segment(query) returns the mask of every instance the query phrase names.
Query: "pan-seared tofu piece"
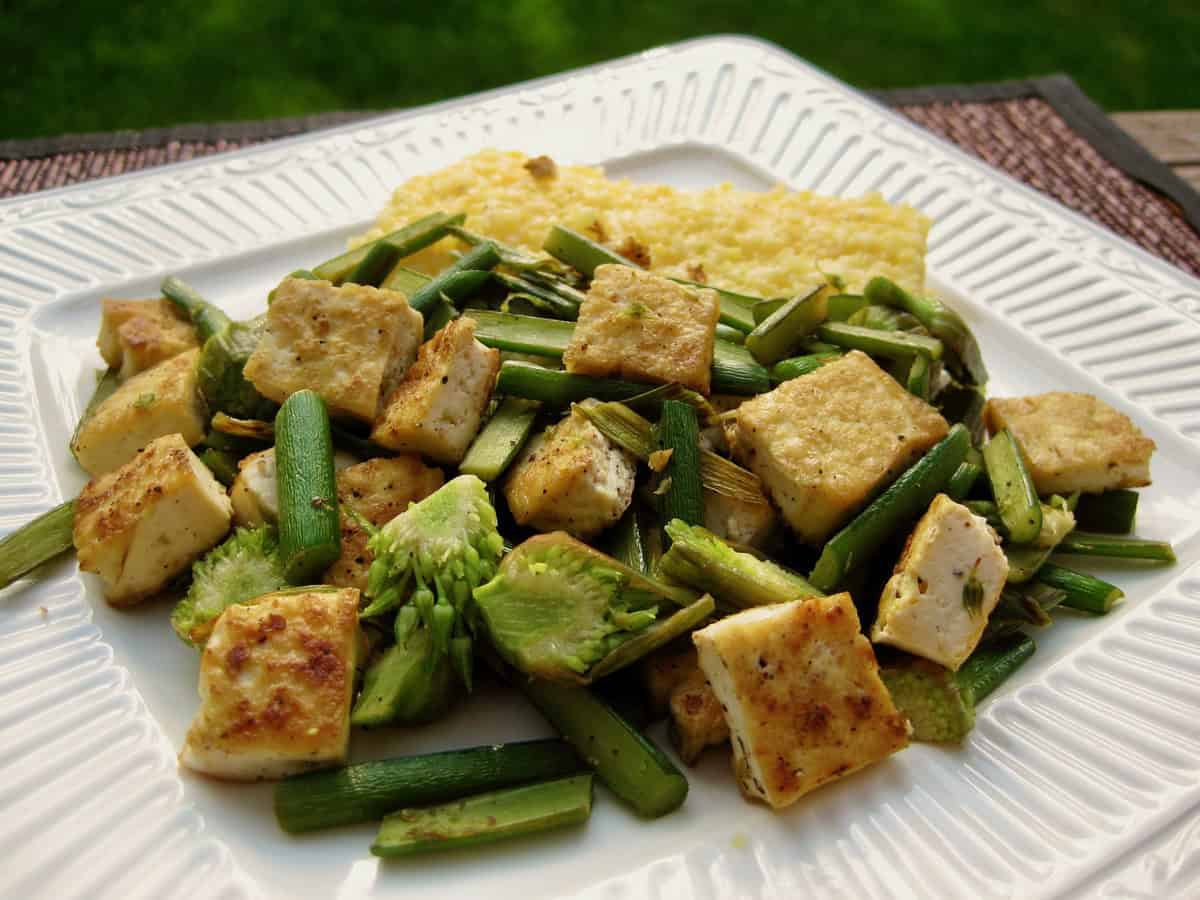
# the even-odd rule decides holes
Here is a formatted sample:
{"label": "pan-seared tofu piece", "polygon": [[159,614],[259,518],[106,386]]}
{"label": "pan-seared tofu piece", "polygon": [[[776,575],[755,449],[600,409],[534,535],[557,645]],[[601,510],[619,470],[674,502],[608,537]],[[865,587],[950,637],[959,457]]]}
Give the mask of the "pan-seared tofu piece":
{"label": "pan-seared tofu piece", "polygon": [[252,527],[276,523],[278,516],[277,472],[274,447],[247,455],[238,464],[238,474],[230,488],[230,495],[235,523],[239,526]]}
{"label": "pan-seared tofu piece", "polygon": [[287,278],[274,290],[263,336],[244,368],[245,375],[265,397],[281,403],[291,394],[306,388],[320,392],[332,416],[373,423],[381,401],[395,387],[416,357],[423,333],[423,317],[409,306],[403,293],[351,284],[336,287],[328,281]]}
{"label": "pan-seared tofu piece", "polygon": [[608,264],[597,267],[564,359],[567,372],[661,383],[677,382],[705,394],[709,392],[716,325],[720,316],[718,296],[714,291],[683,286],[658,275],[622,265]]}
{"label": "pan-seared tofu piece", "polygon": [[608,439],[577,409],[568,416],[531,440],[511,468],[504,483],[504,494],[515,521],[544,532],[563,530],[580,539],[591,537],[618,521],[632,501],[636,475],[636,462],[631,455]]}
{"label": "pan-seared tofu piece", "polygon": [[703,496],[704,527],[721,538],[735,543],[753,546],[760,546],[770,534],[775,522],[775,510],[764,496],[761,503],[753,503],[746,500],[731,497],[704,489]]}
{"label": "pan-seared tofu piece", "polygon": [[190,728],[179,758],[181,765],[209,776],[236,781],[251,781],[282,777],[316,767],[344,762],[348,751],[351,705],[357,647],[359,593],[356,589],[315,587],[276,592],[226,609],[217,620],[201,657],[199,683],[201,706]]}
{"label": "pan-seared tofu piece", "polygon": [[465,315],[449,323],[420,348],[417,360],[394,391],[388,396],[371,437],[379,445],[393,450],[419,453],[439,463],[455,465],[461,461],[479,428],[493,389],[500,362],[499,351],[485,347],[474,338],[476,322]]}
{"label": "pan-seared tofu piece", "polygon": [[198,338],[188,317],[167,299],[127,300],[105,298],[102,302],[101,324],[97,344],[103,358],[110,368],[118,370],[119,379],[124,380],[159,363],[198,346]]}
{"label": "pan-seared tofu piece", "polygon": [[815,788],[882,759],[908,745],[908,722],[896,709],[880,678],[872,646],[860,632],[857,611],[848,593],[826,597],[812,597],[744,611],[718,621],[693,634],[701,668],[722,707],[730,731],[738,783],[746,797],[762,800],[774,808],[786,807]]}
{"label": "pan-seared tofu piece", "polygon": [[984,519],[944,494],[938,494],[911,534],[894,573],[883,589],[871,637],[874,642],[892,645],[956,671],[976,647],[1008,576],[1008,563],[997,536]]}
{"label": "pan-seared tofu piece", "polygon": [[114,470],[134,458],[138,451],[155,439],[170,434],[179,434],[189,446],[199,443],[205,435],[208,422],[207,410],[197,385],[196,366],[199,350],[195,349],[177,355],[128,379],[97,408],[78,433],[73,448],[77,459],[86,472],[93,477]]}
{"label": "pan-seared tofu piece", "polygon": [[806,542],[821,543],[862,508],[879,489],[893,479],[948,433],[948,424],[934,408],[905,390],[864,353],[853,351],[807,375],[786,381],[770,392],[747,401],[738,408],[734,454],[739,461],[760,476],[768,492],[796,534]]}
{"label": "pan-seared tofu piece", "polygon": [[1092,395],[1068,392],[1050,392],[1034,396],[990,399],[986,408],[986,422],[992,434],[1008,427],[1018,439],[1026,456],[1031,475],[1039,494],[1093,492],[1150,485],[1150,460],[1156,445],[1128,417]]}
{"label": "pan-seared tofu piece", "polygon": [[692,766],[706,749],[729,741],[730,733],[720,702],[696,661],[693,668],[671,693],[669,700],[668,734],[673,745],[684,763]]}
{"label": "pan-seared tofu piece", "polygon": [[132,605],[154,594],[224,537],[230,527],[231,505],[224,489],[177,433],[153,440],[127,464],[88,483],[77,499],[73,537],[81,570],[98,574],[104,580],[106,597],[113,606]]}
{"label": "pan-seared tofu piece", "polygon": [[[343,469],[337,473],[338,502],[342,508],[350,508],[377,526],[382,526],[407,509],[410,503],[422,500],[442,486],[444,477],[440,469],[427,466],[416,455],[403,455],[392,458],[377,458]],[[341,556],[325,571],[322,581],[328,584],[365,590],[373,554],[367,547],[369,536],[353,517],[343,513],[341,520]]]}

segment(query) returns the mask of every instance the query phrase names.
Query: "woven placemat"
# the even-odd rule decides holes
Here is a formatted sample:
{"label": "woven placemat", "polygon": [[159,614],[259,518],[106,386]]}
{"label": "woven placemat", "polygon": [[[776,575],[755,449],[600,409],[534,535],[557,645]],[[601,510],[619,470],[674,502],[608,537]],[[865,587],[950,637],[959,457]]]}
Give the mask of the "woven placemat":
{"label": "woven placemat", "polygon": [[[876,96],[922,126],[1194,275],[1200,275],[1200,196],[1110,121],[1067,76],[1053,76],[1041,79],[966,86],[948,86],[880,92]],[[255,122],[181,126],[176,128],[77,135],[27,141],[0,141],[0,199],[207,155],[368,118],[377,112],[339,112],[323,115]]]}

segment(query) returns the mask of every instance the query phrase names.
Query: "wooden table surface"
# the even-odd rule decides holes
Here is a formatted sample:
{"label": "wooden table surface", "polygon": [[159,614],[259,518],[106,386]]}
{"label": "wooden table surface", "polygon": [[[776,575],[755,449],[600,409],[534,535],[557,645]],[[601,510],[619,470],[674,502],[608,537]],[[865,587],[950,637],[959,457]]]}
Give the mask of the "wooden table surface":
{"label": "wooden table surface", "polygon": [[1115,122],[1196,189],[1200,191],[1200,110],[1177,110],[1169,111],[1112,113],[1111,117]]}

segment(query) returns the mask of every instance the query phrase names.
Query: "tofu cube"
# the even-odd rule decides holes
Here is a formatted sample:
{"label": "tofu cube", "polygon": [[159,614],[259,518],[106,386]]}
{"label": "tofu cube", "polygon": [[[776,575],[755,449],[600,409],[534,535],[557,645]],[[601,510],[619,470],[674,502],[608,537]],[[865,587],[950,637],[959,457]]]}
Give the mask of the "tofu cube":
{"label": "tofu cube", "polygon": [[687,287],[660,276],[622,265],[610,264],[597,267],[564,358],[567,372],[661,383],[677,382],[705,394],[709,392],[716,325],[720,316],[718,296],[713,290]]}
{"label": "tofu cube", "polygon": [[[343,469],[337,473],[338,501],[343,508],[350,508],[375,525],[382,526],[407,509],[410,503],[422,500],[442,486],[444,477],[440,469],[427,466],[415,454],[390,458],[377,458]],[[369,536],[353,517],[343,513],[341,517],[341,556],[325,571],[322,581],[328,584],[365,590],[373,554],[367,547]]]}
{"label": "tofu cube", "polygon": [[737,410],[737,426],[733,449],[736,459],[756,473],[796,534],[807,543],[821,543],[860,510],[883,487],[949,432],[947,423],[933,407],[908,392],[862,352],[853,351],[807,375],[786,381],[770,392],[743,403]]}
{"label": "tofu cube", "polygon": [[678,645],[671,644],[644,657],[638,666],[641,684],[647,695],[649,706],[655,715],[665,714],[668,710],[671,695],[693,672],[698,671],[697,653],[694,647],[690,643]]}
{"label": "tofu cube", "polygon": [[897,710],[880,678],[872,646],[860,632],[857,611],[848,593],[826,597],[812,597],[744,611],[718,621],[693,634],[701,668],[722,707],[730,732],[739,787],[748,798],[760,799],[776,809],[788,806],[815,788],[882,759],[908,745],[908,722]]}
{"label": "tofu cube", "polygon": [[1150,485],[1150,460],[1156,445],[1128,417],[1092,395],[1067,392],[1051,392],[1027,397],[990,399],[986,409],[986,422],[992,434],[1008,427],[1018,439],[1026,456],[1031,475],[1039,494],[1101,491]]}
{"label": "tofu cube", "polygon": [[871,637],[874,642],[891,645],[956,671],[977,646],[1008,577],[1008,563],[996,534],[984,519],[943,494],[938,494],[910,536],[895,571],[883,589]]}
{"label": "tofu cube", "polygon": [[636,462],[631,455],[608,439],[579,410],[573,410],[570,415],[531,440],[513,465],[504,483],[504,494],[515,521],[544,532],[563,530],[580,539],[591,537],[617,522],[631,503],[635,486]]}
{"label": "tofu cube", "polygon": [[223,538],[229,529],[232,510],[224,489],[177,433],[153,440],[125,466],[89,481],[77,499],[73,537],[81,570],[98,574],[104,581],[107,600],[114,606],[132,605],[160,591],[167,583]]}
{"label": "tofu cube", "polygon": [[668,734],[674,747],[685,764],[692,765],[697,761],[706,748],[722,744],[729,740],[730,733],[721,704],[697,662],[681,683],[676,686],[669,698]]}
{"label": "tofu cube", "polygon": [[160,298],[144,300],[103,299],[102,304],[101,324],[97,344],[103,358],[110,368],[118,370],[119,378],[124,380],[159,363],[198,346],[199,342],[195,330],[188,317],[168,300]]}
{"label": "tofu cube", "polygon": [[321,587],[267,594],[248,603],[229,606],[217,620],[201,657],[199,680],[200,708],[189,730],[179,758],[181,765],[201,773],[226,780],[245,781],[279,778],[315,767],[345,762],[348,750],[351,705],[358,640],[358,590]]}
{"label": "tofu cube", "polygon": [[413,362],[423,335],[423,316],[409,306],[403,293],[351,284],[336,287],[328,281],[287,278],[275,289],[261,340],[245,366],[245,375],[265,397],[281,403],[291,394],[306,388],[320,393],[333,417],[373,423],[382,400],[396,385]]}
{"label": "tofu cube", "polygon": [[277,472],[274,447],[246,455],[238,464],[238,474],[230,488],[230,495],[235,523],[239,526],[252,527],[275,523],[278,518]]}
{"label": "tofu cube", "polygon": [[500,352],[486,347],[474,339],[476,323],[467,316],[449,323],[422,346],[416,362],[388,397],[372,434],[372,439],[381,446],[394,450],[419,453],[439,463],[456,465],[461,461],[479,428],[493,389],[500,362]]}
{"label": "tofu cube", "polygon": [[704,506],[703,511],[704,527],[722,539],[749,546],[759,546],[764,543],[774,527],[776,517],[774,509],[764,496],[761,503],[754,503],[705,490],[703,494]]}
{"label": "tofu cube", "polygon": [[133,459],[139,450],[163,435],[178,434],[189,447],[203,440],[208,424],[207,411],[197,385],[196,366],[199,350],[195,349],[177,355],[128,379],[97,408],[76,436],[73,448],[77,461],[92,478],[116,469]]}

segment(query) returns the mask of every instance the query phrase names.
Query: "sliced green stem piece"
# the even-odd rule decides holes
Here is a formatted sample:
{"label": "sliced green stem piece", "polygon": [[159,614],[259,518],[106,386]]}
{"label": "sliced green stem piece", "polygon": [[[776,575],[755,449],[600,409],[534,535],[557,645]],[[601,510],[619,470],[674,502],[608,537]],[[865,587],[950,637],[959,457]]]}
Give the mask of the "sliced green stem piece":
{"label": "sliced green stem piece", "polygon": [[985,467],[1000,516],[1009,538],[1013,543],[1022,544],[1033,542],[1042,530],[1042,511],[1040,502],[1022,450],[1014,434],[1006,428],[992,437],[982,450]]}
{"label": "sliced green stem piece", "polygon": [[783,602],[805,596],[820,596],[821,592],[801,576],[771,562],[737,550],[704,528],[674,520],[667,523],[666,530],[673,542],[659,562],[659,572],[672,580],[711,594],[726,607],[741,609]]}
{"label": "sliced green stem piece", "polygon": [[315,583],[323,571],[337,559],[341,551],[341,536],[330,424],[325,404],[319,394],[311,390],[303,390],[293,394],[284,402],[275,420],[277,484],[279,504],[279,538],[280,556],[286,577],[293,584]]}
{"label": "sliced green stem piece", "polygon": [[671,453],[663,474],[662,512],[664,521],[681,520],[689,525],[699,525],[703,520],[704,509],[700,477],[699,446],[699,428],[695,408],[683,402],[670,400],[663,403],[661,418],[658,427],[658,441],[660,449]]}
{"label": "sliced green stem piece", "polygon": [[809,374],[828,362],[838,359],[843,354],[839,353],[821,353],[792,357],[776,363],[770,368],[770,378],[773,384],[779,384],[788,380]]}
{"label": "sliced green stem piece", "polygon": [[429,276],[406,267],[401,263],[394,266],[381,283],[380,287],[384,289],[398,291],[410,296],[420,290],[432,280]]}
{"label": "sliced green stem piece", "polygon": [[827,299],[827,313],[829,321],[838,321],[843,322],[849,319],[853,314],[867,306],[869,302],[864,296],[851,294],[834,294]]}
{"label": "sliced green stem piece", "polygon": [[605,535],[604,550],[615,559],[633,570],[649,576],[653,572],[649,559],[644,530],[645,523],[641,507],[636,503],[628,508],[620,520]]}
{"label": "sliced green stem piece", "polygon": [[976,385],[986,385],[988,376],[977,341],[963,319],[954,311],[936,299],[911,294],[886,278],[875,277],[867,285],[863,293],[869,301],[902,309],[916,317],[934,337],[945,343],[951,349],[953,367],[961,371]]}
{"label": "sliced green stem piece", "polygon": [[604,784],[643,817],[654,818],[670,813],[683,804],[688,792],[687,779],[663,752],[587,688],[536,680],[527,680],[517,675],[518,687],[593,769]]}
{"label": "sliced green stem piece", "polygon": [[1098,533],[1075,530],[1066,536],[1054,549],[1056,553],[1156,562],[1172,563],[1176,561],[1176,556],[1170,543],[1109,534]]}
{"label": "sliced green stem piece", "polygon": [[1098,494],[1083,494],[1079,498],[1075,513],[1078,525],[1081,529],[1109,534],[1125,535],[1132,532],[1136,517],[1139,495],[1135,490],[1113,490]]}
{"label": "sliced green stem piece", "polygon": [[381,241],[372,245],[369,251],[359,264],[346,276],[344,283],[367,286],[378,287],[397,263],[400,257],[400,249],[389,243]]}
{"label": "sliced green stem piece", "polygon": [[75,500],[70,500],[49,510],[0,540],[0,589],[8,586],[37,567],[72,548],[75,507]]}
{"label": "sliced green stem piece", "polygon": [[484,310],[470,310],[468,316],[476,321],[475,338],[486,346],[510,352],[525,353],[551,357],[561,357],[569,345],[574,332],[574,323],[559,320]]}
{"label": "sliced green stem piece", "polygon": [[1037,647],[1033,639],[1023,634],[1017,634],[1005,639],[984,645],[975,650],[955,674],[955,679],[974,705],[978,704],[1032,657]]}
{"label": "sliced green stem piece", "polygon": [[[437,300],[445,296],[458,303],[476,293],[490,277],[489,273],[501,260],[494,244],[487,242],[470,249],[422,287],[408,297],[409,305],[424,315],[436,305]],[[486,273],[481,275],[465,273]]]}
{"label": "sliced green stem piece", "polygon": [[203,298],[192,286],[175,276],[167,276],[161,283],[161,290],[164,296],[182,310],[187,313],[195,327],[201,343],[229,326],[232,322],[221,309]]}
{"label": "sliced green stem piece", "polygon": [[451,216],[441,212],[436,212],[415,221],[370,243],[335,257],[313,268],[312,272],[319,278],[338,284],[342,283],[378,244],[386,243],[396,249],[397,258],[403,258],[411,255],[447,235],[450,226],[462,224],[466,217],[461,214]]}
{"label": "sliced green stem piece", "polygon": [[497,379],[496,392],[502,395],[520,397],[541,402],[551,409],[563,409],[590,397],[604,401],[629,399],[645,392],[647,385],[569,373],[561,370],[549,369],[532,363],[510,360],[502,363]]}
{"label": "sliced green stem piece", "polygon": [[385,817],[370,852],[377,856],[387,858],[401,857],[423,852],[462,848],[531,834],[584,822],[590,815],[592,800],[592,774],[584,774],[561,779],[490,792],[432,807],[402,809]]}
{"label": "sliced green stem piece", "polygon": [[745,340],[746,347],[758,362],[769,366],[783,359],[795,350],[801,340],[815,330],[827,318],[827,303],[824,288],[817,287],[807,293],[791,298],[760,322]]}
{"label": "sliced green stem piece", "polygon": [[1116,586],[1094,576],[1047,562],[1037,571],[1036,578],[1040,582],[1063,591],[1067,594],[1062,602],[1062,606],[1095,614],[1105,614],[1124,596],[1123,591]]}
{"label": "sliced green stem piece", "polygon": [[97,381],[95,388],[73,432],[69,445],[72,455],[77,457],[75,451],[76,444],[84,427],[102,403],[115,392],[120,385],[120,381],[117,370],[109,369],[104,371]]}
{"label": "sliced green stem piece", "polygon": [[885,541],[901,532],[927,508],[934,497],[947,483],[964,459],[970,444],[966,428],[955,424],[944,439],[932,448],[848,524],[828,541],[809,579],[817,589],[828,592],[834,590],[850,570],[870,560]]}
{"label": "sliced green stem piece", "polygon": [[556,738],[513,743],[497,744],[362,763],[341,768],[293,776],[280,781],[275,787],[274,806],[277,822],[286,832],[299,833],[378,819],[401,808],[440,803],[511,786],[578,773],[585,767],[569,744]]}
{"label": "sliced green stem piece", "polygon": [[948,482],[945,491],[953,500],[961,502],[968,496],[979,478],[983,473],[983,466],[969,459],[965,459],[956,470]]}
{"label": "sliced green stem piece", "polygon": [[899,331],[888,332],[841,322],[827,322],[816,329],[819,340],[847,349],[857,349],[869,355],[892,359],[906,359],[918,354],[935,361],[941,358],[943,350],[942,343],[938,339]]}
{"label": "sliced green stem piece", "polygon": [[532,431],[540,407],[538,403],[515,397],[506,397],[472,443],[459,467],[461,472],[475,475],[485,482],[491,482],[500,477],[519,453]]}
{"label": "sliced green stem piece", "polygon": [[599,265],[616,264],[640,268],[636,263],[575,231],[560,225],[553,225],[543,244],[543,249],[553,257],[575,269],[590,279]]}

